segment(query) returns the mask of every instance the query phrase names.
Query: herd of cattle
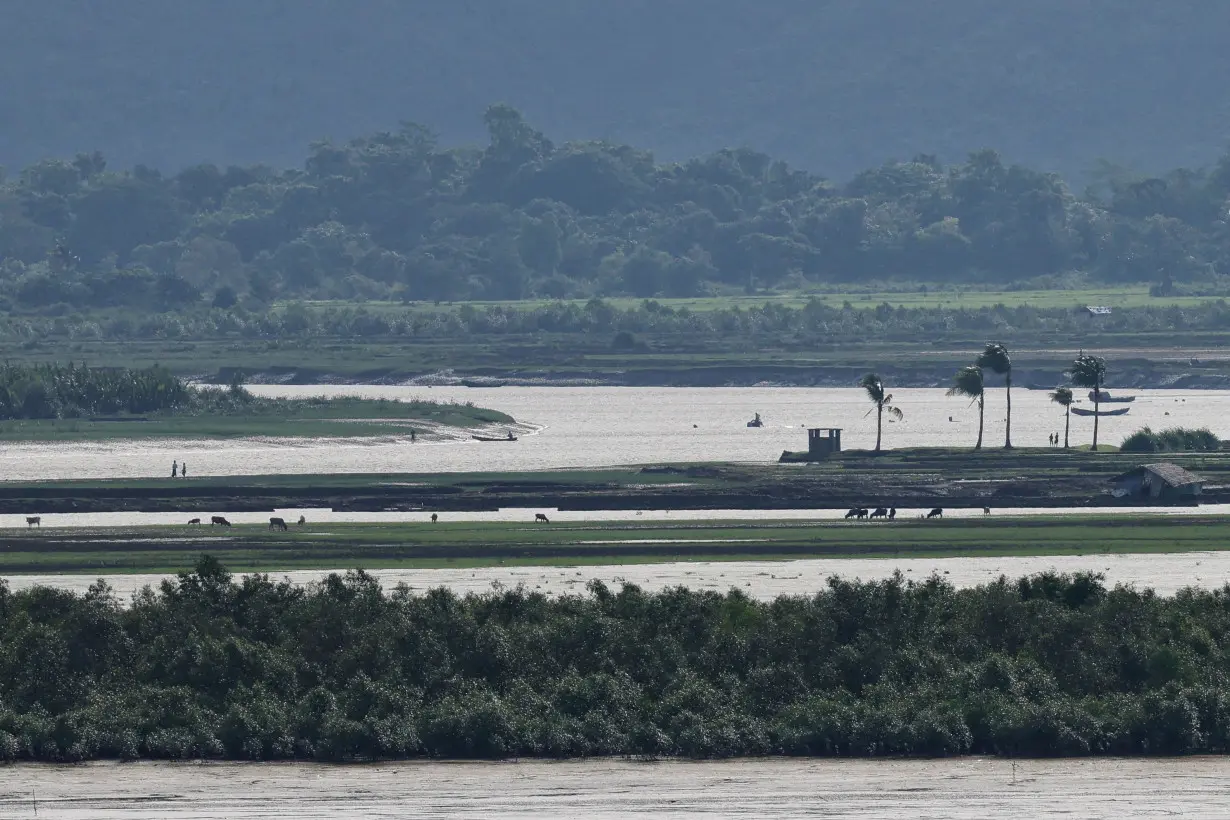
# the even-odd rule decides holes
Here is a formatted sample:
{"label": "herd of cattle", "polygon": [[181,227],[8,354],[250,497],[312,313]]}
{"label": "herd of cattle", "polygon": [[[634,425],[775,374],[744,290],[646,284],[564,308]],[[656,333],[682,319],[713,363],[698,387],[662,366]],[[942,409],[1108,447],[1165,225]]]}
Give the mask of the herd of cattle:
{"label": "herd of cattle", "polygon": [[[894,521],[897,516],[897,508],[891,508],[879,507],[872,511],[867,508],[852,508],[845,514],[844,518],[857,520],[881,518]],[[932,509],[925,515],[926,519],[943,518],[944,509],[936,507]],[[989,515],[991,511],[989,507],[983,506],[982,511],[984,515]]]}
{"label": "herd of cattle", "polygon": [[[851,508],[843,518],[857,520],[882,518],[888,520],[895,520],[897,516],[897,508],[879,507],[870,512],[868,508]],[[289,526],[283,517],[270,517],[269,528],[288,532]],[[231,522],[222,516],[215,515],[210,518],[210,526],[232,527]],[[41,526],[41,516],[30,516],[25,519],[28,527]],[[924,518],[942,518],[944,512],[942,508],[933,508]],[[548,517],[542,513],[536,513],[534,523],[550,523]],[[186,522],[190,525],[202,525],[202,518],[193,518]],[[296,523],[301,526],[306,524],[306,518],[301,515]],[[438,522],[438,513],[431,513],[432,524]],[[990,507],[982,507],[983,515],[990,515]]]}

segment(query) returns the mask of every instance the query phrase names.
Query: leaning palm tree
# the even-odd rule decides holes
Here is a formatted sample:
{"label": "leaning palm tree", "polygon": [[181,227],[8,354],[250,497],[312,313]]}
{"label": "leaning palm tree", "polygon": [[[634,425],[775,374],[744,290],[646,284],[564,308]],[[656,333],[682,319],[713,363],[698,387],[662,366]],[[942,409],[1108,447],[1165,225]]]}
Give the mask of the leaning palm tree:
{"label": "leaning palm tree", "polygon": [[1011,400],[1012,366],[1010,355],[1006,347],[1002,343],[995,342],[987,344],[983,352],[978,355],[975,363],[980,368],[989,369],[997,374],[1005,376],[1007,409],[1006,416],[1005,449],[1012,449],[1011,436]]}
{"label": "leaning palm tree", "polygon": [[875,448],[876,453],[881,450],[882,427],[883,414],[886,410],[891,417],[900,421],[904,415],[902,411],[891,404],[892,394],[886,394],[882,379],[876,373],[868,373],[860,380],[859,384],[866,392],[869,398],[876,406],[873,411],[868,411],[877,413],[877,436]]}
{"label": "leaning palm tree", "polygon": [[961,396],[971,398],[971,404],[976,402],[979,410],[979,424],[977,441],[974,450],[980,450],[982,446],[985,396],[983,371],[978,366],[972,365],[963,368],[956,373],[953,386],[946,392],[948,396]]}
{"label": "leaning palm tree", "polygon": [[1104,358],[1087,355],[1082,352],[1073,363],[1071,374],[1071,380],[1074,385],[1091,388],[1093,393],[1094,409],[1094,428],[1092,450],[1097,451],[1099,410],[1101,387],[1106,375],[1106,364]]}
{"label": "leaning palm tree", "polygon": [[1065,408],[1065,424],[1064,441],[1063,445],[1064,449],[1069,449],[1070,409],[1074,398],[1072,390],[1067,387],[1059,387],[1050,393],[1051,400],[1055,403]]}

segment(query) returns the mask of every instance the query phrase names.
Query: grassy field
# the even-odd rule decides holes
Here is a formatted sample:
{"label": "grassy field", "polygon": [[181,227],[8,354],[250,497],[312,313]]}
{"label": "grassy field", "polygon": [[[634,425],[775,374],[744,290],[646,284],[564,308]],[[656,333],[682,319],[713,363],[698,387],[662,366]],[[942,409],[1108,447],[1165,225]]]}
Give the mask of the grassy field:
{"label": "grassy field", "polygon": [[423,423],[462,428],[513,422],[512,417],[497,411],[460,404],[336,398],[327,400],[307,399],[286,401],[249,415],[153,415],[129,420],[49,419],[0,421],[0,441],[80,441],[118,439],[190,437],[195,438],[258,437],[365,437],[394,435],[407,436],[411,431],[424,432]]}
{"label": "grassy field", "polygon": [[567,523],[311,524],[281,532],[262,526],[105,528],[14,530],[0,534],[0,574],[167,572],[189,569],[201,553],[213,554],[233,570],[275,572],[296,569],[345,568],[474,567],[500,565],[572,565],[637,563],[682,560],[781,560],[810,557],[940,557],[1175,552],[1230,548],[1230,518],[1215,516],[1168,517],[1153,515],[1091,515],[1073,516],[992,517],[987,519],[875,522],[716,521],[684,523]]}
{"label": "grassy field", "polygon": [[[1074,290],[1038,290],[920,289],[916,291],[861,291],[719,296],[690,298],[660,298],[655,300],[658,304],[675,309],[685,308],[694,311],[757,307],[767,304],[800,307],[813,298],[836,307],[848,302],[856,309],[873,308],[886,303],[894,307],[919,308],[974,308],[1001,305],[1012,307],[1027,305],[1040,308],[1062,308],[1098,305],[1123,308],[1139,307],[1191,306],[1214,300],[1207,297],[1185,296],[1152,297],[1146,285],[1117,287],[1103,287]],[[464,304],[478,310],[494,307],[529,310],[559,303],[554,300],[518,300],[514,301],[478,301],[462,303],[435,303],[367,302],[362,306],[373,311],[410,309],[427,311],[454,310]],[[607,298],[605,303],[620,309],[636,308],[646,300],[638,298]],[[354,303],[321,301],[304,303],[316,307],[354,307]],[[563,303],[583,307],[588,300],[575,299]]]}

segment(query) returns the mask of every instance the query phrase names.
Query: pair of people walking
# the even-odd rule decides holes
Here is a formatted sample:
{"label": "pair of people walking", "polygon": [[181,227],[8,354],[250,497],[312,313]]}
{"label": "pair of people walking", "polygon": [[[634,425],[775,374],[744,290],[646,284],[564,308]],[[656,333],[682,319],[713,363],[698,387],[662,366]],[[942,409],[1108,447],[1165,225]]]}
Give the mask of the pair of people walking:
{"label": "pair of people walking", "polygon": [[187,472],[186,461],[181,465],[177,460],[173,460],[171,478],[182,477],[187,477]]}

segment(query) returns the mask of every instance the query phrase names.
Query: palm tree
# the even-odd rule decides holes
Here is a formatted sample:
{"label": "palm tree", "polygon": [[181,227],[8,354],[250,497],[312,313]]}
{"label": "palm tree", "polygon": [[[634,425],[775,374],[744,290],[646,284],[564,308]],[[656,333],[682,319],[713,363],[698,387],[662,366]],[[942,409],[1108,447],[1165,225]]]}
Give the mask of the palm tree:
{"label": "palm tree", "polygon": [[1064,449],[1069,449],[1070,408],[1073,402],[1073,393],[1071,389],[1067,387],[1057,387],[1050,395],[1051,400],[1055,403],[1065,408],[1065,426],[1064,441],[1063,445]]}
{"label": "palm tree", "polygon": [[971,404],[977,402],[979,410],[979,420],[978,437],[974,450],[980,450],[982,446],[985,396],[983,371],[978,366],[972,365],[963,368],[956,373],[953,386],[946,392],[948,396],[962,396],[971,398]]}
{"label": "palm tree", "polygon": [[1012,366],[1010,355],[1006,347],[1002,343],[995,342],[987,344],[984,350],[976,359],[976,365],[980,368],[989,369],[997,374],[1005,376],[1007,409],[1006,416],[1005,449],[1012,449],[1011,436],[1011,400]]}
{"label": "palm tree", "polygon": [[891,417],[899,421],[905,416],[899,408],[891,405],[892,395],[886,394],[882,379],[875,373],[868,373],[860,380],[859,384],[866,392],[869,398],[876,406],[874,410],[877,414],[877,436],[875,448],[876,453],[881,450],[882,425],[883,414],[886,410]]}
{"label": "palm tree", "polygon": [[1091,388],[1093,392],[1094,408],[1094,428],[1092,450],[1097,451],[1099,408],[1101,391],[1101,387],[1106,375],[1106,364],[1104,358],[1087,355],[1082,352],[1073,363],[1071,374],[1073,384],[1078,386]]}

